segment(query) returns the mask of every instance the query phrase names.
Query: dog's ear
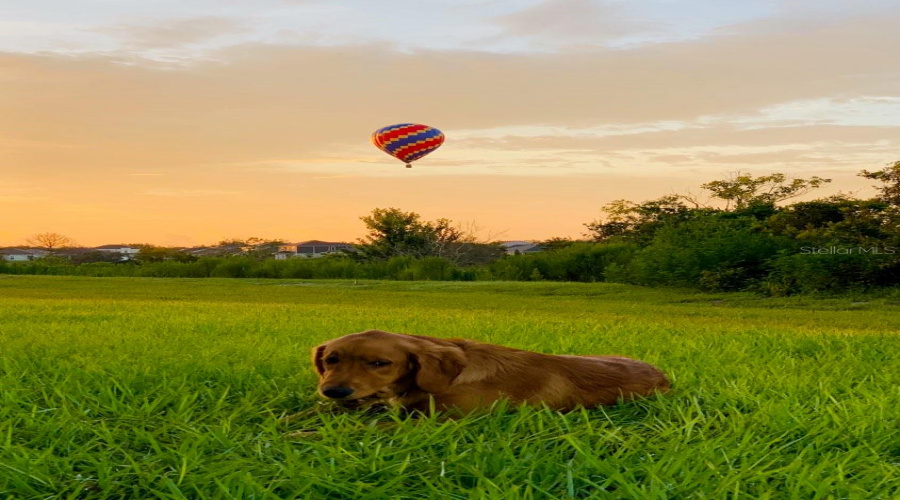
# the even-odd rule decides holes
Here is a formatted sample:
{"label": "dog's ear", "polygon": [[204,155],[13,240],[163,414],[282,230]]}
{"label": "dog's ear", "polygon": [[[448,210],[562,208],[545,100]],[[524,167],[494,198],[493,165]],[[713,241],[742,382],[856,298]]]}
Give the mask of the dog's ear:
{"label": "dog's ear", "polygon": [[323,359],[322,360],[325,347],[324,344],[313,348],[312,353],[312,364],[320,376],[324,374],[325,370]]}
{"label": "dog's ear", "polygon": [[427,392],[436,394],[445,391],[460,374],[466,365],[466,358],[461,348],[455,347],[432,345],[425,345],[411,353],[411,358],[415,366],[415,381],[417,386]]}

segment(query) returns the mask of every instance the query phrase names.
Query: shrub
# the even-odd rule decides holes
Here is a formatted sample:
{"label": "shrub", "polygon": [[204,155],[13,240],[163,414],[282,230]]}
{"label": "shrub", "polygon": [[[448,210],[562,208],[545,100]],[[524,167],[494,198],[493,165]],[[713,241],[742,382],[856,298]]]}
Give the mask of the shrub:
{"label": "shrub", "polygon": [[504,280],[533,280],[576,281],[588,282],[604,281],[607,267],[611,265],[627,263],[637,250],[637,246],[630,243],[590,243],[580,242],[555,250],[507,256],[491,264],[489,268],[493,278]]}
{"label": "shrub", "polygon": [[657,232],[649,246],[639,251],[627,265],[620,264],[612,269],[611,280],[644,285],[682,286],[713,291],[740,290],[765,277],[768,263],[786,243],[774,236],[760,231],[752,218],[726,218],[712,216],[664,227]]}
{"label": "shrub", "polygon": [[894,255],[857,253],[796,254],[780,256],[771,263],[771,273],[761,285],[760,290],[770,295],[781,296],[803,293],[858,289],[865,290],[877,287],[891,286],[900,284],[900,265]]}

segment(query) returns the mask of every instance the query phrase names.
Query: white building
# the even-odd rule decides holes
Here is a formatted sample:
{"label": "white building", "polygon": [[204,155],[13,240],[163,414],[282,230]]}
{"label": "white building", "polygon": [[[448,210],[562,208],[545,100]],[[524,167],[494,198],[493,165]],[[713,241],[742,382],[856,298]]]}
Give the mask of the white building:
{"label": "white building", "polygon": [[122,261],[127,261],[135,258],[140,251],[140,248],[124,245],[105,245],[94,248],[94,250],[103,252],[120,254]]}
{"label": "white building", "polygon": [[3,249],[0,249],[0,254],[3,260],[16,262],[29,261],[46,256],[48,252],[43,250],[33,249],[7,248]]}
{"label": "white building", "polygon": [[280,260],[297,257],[304,258],[312,258],[321,257],[325,255],[340,253],[345,250],[351,250],[354,245],[341,242],[328,242],[317,240],[311,240],[305,242],[294,244],[280,246],[278,251],[275,255],[275,259]]}
{"label": "white building", "polygon": [[511,255],[529,253],[543,250],[540,246],[528,241],[507,241],[500,244],[504,248],[507,255]]}

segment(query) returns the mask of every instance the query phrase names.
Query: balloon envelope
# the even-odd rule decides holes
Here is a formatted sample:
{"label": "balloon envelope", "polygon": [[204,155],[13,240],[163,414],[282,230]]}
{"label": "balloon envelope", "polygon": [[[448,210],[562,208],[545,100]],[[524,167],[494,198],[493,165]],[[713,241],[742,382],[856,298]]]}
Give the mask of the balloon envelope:
{"label": "balloon envelope", "polygon": [[440,147],[444,141],[444,134],[438,129],[425,125],[409,123],[403,123],[380,128],[373,133],[371,139],[373,144],[383,151],[408,164],[419,159]]}

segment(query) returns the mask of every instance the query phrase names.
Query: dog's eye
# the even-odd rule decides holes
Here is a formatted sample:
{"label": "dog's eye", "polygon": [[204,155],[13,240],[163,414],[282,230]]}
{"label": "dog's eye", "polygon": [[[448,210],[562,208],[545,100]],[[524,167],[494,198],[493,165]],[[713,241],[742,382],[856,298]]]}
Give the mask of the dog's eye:
{"label": "dog's eye", "polygon": [[391,361],[377,360],[378,361],[373,361],[369,363],[370,366],[377,367],[383,367],[392,364],[392,362]]}
{"label": "dog's eye", "polygon": [[330,356],[324,360],[326,364],[335,364],[338,362],[338,358],[335,356]]}

